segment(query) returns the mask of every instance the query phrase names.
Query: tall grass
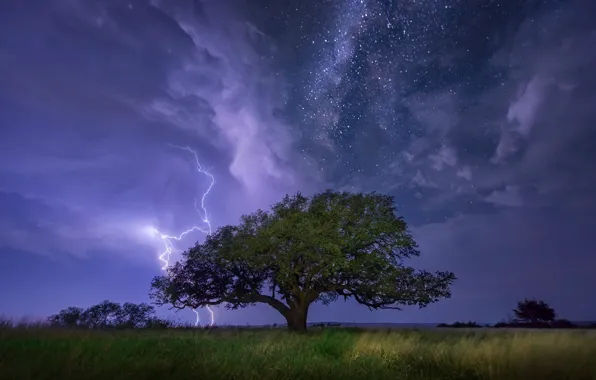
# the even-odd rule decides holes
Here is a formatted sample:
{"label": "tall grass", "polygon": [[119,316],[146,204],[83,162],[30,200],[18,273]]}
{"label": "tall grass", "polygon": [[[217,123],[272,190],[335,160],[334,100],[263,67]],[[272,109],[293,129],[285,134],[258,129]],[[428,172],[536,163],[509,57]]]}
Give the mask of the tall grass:
{"label": "tall grass", "polygon": [[13,327],[0,329],[0,379],[207,379],[434,379],[542,379],[596,380],[596,332],[576,330],[569,331],[433,330],[401,330],[313,329],[306,334],[292,334],[280,329],[214,329],[102,331]]}

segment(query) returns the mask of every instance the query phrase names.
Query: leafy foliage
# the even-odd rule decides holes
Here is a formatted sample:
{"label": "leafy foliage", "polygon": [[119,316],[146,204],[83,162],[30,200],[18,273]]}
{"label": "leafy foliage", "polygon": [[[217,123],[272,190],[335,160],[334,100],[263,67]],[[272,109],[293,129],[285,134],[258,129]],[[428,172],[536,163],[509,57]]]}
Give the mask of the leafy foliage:
{"label": "leafy foliage", "polygon": [[404,220],[397,216],[392,197],[374,193],[368,194],[326,191],[309,198],[299,194],[285,197],[268,212],[259,210],[252,214],[243,216],[237,226],[224,226],[184,253],[182,260],[169,268],[168,275],[154,278],[151,296],[158,305],[170,304],[175,308],[196,308],[209,305],[224,305],[231,310],[258,303],[266,303],[278,310],[288,321],[290,328],[305,329],[308,307],[313,302],[331,303],[339,297],[351,298],[372,309],[398,309],[404,305],[424,306],[450,296],[449,286],[455,279],[454,273],[418,271],[404,265],[404,260],[420,254]]}

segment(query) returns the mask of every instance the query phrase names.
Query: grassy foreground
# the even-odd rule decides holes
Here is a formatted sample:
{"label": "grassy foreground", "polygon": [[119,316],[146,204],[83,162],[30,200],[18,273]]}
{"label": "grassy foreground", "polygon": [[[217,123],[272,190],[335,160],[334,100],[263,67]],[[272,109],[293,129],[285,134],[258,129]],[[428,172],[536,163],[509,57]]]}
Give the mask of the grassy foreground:
{"label": "grassy foreground", "polygon": [[292,334],[280,329],[246,330],[218,329],[202,330],[130,331],[83,331],[36,328],[0,330],[0,379],[178,379],[400,379],[524,379],[596,379],[596,333],[592,331],[515,331],[400,330],[313,329],[306,334]]}

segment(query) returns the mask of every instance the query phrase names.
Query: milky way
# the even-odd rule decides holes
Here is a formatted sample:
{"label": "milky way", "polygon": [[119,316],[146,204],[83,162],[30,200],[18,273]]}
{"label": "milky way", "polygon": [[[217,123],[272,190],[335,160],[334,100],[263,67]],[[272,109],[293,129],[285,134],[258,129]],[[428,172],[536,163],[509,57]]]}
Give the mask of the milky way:
{"label": "milky way", "polygon": [[[566,30],[567,35],[557,35],[561,15],[572,11],[561,3],[541,1],[528,2],[402,1],[363,1],[325,2],[299,17],[294,6],[277,11],[283,14],[277,17],[288,29],[302,31],[292,40],[283,39],[283,43],[300,52],[302,63],[298,68],[292,66],[294,96],[289,103],[292,115],[299,118],[298,124],[310,142],[305,144],[304,154],[315,154],[323,164],[319,168],[335,183],[341,183],[348,188],[374,189],[380,186],[398,191],[411,204],[421,198],[448,198],[466,209],[486,209],[487,199],[477,199],[480,192],[501,191],[490,187],[510,185],[519,179],[502,178],[500,183],[480,184],[473,180],[475,176],[485,177],[488,171],[502,173],[511,162],[498,162],[517,159],[528,133],[519,134],[514,112],[517,107],[531,119],[536,110],[523,104],[514,105],[516,95],[523,86],[540,96],[550,89],[548,84],[568,81],[564,72],[582,63],[572,60],[555,68],[537,61],[541,50],[557,50],[565,38],[576,39],[584,30]],[[553,71],[548,83],[531,71]],[[454,213],[450,207],[439,214],[442,219]],[[423,215],[426,221],[437,220],[433,213]],[[532,47],[526,51],[521,50],[525,44]],[[525,128],[532,128],[528,120]]]}
{"label": "milky way", "polygon": [[[159,273],[159,246],[138,231],[148,224],[164,231],[182,231],[197,222],[191,203],[196,191],[195,173],[167,145],[191,146],[219,183],[208,200],[214,228],[238,221],[239,215],[269,206],[288,193],[326,190],[375,191],[394,195],[399,212],[410,225],[424,255],[415,264],[457,273],[453,298],[422,311],[403,311],[402,320],[499,319],[520,297],[543,297],[570,318],[590,318],[569,296],[595,287],[586,268],[594,268],[592,233],[596,211],[595,152],[596,88],[596,3],[590,0],[475,0],[366,0],[242,1],[142,0],[44,1],[0,2],[0,252],[6,259],[0,285],[23,291],[0,295],[1,313],[21,314],[48,313],[73,304],[84,306],[110,297],[119,302],[145,300],[150,277]],[[369,312],[350,303],[312,310],[314,320],[339,320],[347,315],[364,320],[391,320],[397,314]],[[276,318],[260,308],[218,315],[219,323],[266,323]]]}

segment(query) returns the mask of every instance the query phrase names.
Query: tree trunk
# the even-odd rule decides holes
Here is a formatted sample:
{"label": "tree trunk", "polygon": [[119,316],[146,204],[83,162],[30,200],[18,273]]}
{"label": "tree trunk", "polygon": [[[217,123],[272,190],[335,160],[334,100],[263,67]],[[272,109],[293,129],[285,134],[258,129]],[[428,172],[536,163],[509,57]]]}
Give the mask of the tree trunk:
{"label": "tree trunk", "polygon": [[285,316],[287,321],[288,329],[291,331],[302,332],[306,332],[307,326],[307,321],[308,309],[309,305],[300,305],[299,307],[290,309]]}

